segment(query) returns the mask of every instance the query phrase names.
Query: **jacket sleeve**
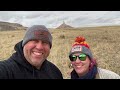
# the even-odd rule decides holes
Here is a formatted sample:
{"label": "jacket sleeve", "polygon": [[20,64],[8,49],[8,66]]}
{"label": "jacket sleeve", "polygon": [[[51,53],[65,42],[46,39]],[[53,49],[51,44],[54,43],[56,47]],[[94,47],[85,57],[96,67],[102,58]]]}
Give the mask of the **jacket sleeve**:
{"label": "jacket sleeve", "polygon": [[106,69],[100,68],[98,68],[98,72],[100,77],[100,79],[120,79],[120,76],[116,73],[112,71]]}
{"label": "jacket sleeve", "polygon": [[8,79],[8,75],[5,64],[2,60],[0,63],[0,79]]}
{"label": "jacket sleeve", "polygon": [[[48,61],[49,64],[48,66],[51,66],[49,67],[49,71],[53,72],[51,73],[53,75],[53,74],[56,75],[54,76],[56,79],[63,79],[63,76],[62,73],[59,68],[54,64]],[[52,69],[50,70],[50,69]],[[52,71],[51,70],[52,70]]]}

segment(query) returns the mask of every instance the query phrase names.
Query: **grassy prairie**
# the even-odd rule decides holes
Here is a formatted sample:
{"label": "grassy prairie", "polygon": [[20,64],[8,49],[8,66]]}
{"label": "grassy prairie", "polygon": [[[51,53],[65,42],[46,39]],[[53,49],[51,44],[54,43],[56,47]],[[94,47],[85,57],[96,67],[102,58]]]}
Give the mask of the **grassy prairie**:
{"label": "grassy prairie", "polygon": [[[48,60],[52,62],[56,65],[58,66],[58,67],[61,71],[65,79],[69,78],[70,71],[73,69],[69,68],[70,62],[68,57],[71,46],[74,41],[75,37],[79,35],[83,36],[87,39],[86,40],[90,46],[91,50],[93,53],[94,58],[96,58],[98,63],[98,66],[103,68],[111,70],[115,72],[120,75],[120,36],[120,27],[118,26],[108,26],[104,27],[93,27],[83,28],[72,30],[65,30],[55,29],[51,30],[51,31],[53,38],[53,44],[50,55],[48,58]],[[0,60],[4,60],[8,58],[14,51],[14,46],[18,41],[22,40],[23,37],[25,32],[26,31],[23,30],[19,31],[0,31]]]}

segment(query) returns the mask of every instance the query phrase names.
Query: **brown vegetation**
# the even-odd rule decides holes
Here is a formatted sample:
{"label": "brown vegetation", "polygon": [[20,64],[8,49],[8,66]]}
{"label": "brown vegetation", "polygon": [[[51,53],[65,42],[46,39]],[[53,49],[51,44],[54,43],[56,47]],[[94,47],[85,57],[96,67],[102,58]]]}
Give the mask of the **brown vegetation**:
{"label": "brown vegetation", "polygon": [[[100,67],[111,70],[115,72],[120,75],[120,38],[120,27],[118,26],[114,26],[112,27],[97,27],[91,28],[93,27],[88,28],[84,28],[73,30],[67,30],[57,29],[51,30],[51,32],[53,36],[53,46],[51,50],[50,56],[48,57],[48,61],[49,60],[59,67],[59,68],[62,72],[65,79],[70,77],[69,76],[70,72],[72,69],[69,68],[70,62],[68,56],[69,52],[71,48],[72,43],[73,43],[76,36],[80,35],[85,37],[87,42],[89,43],[92,53],[93,51],[93,55],[97,60],[99,68]],[[18,41],[22,40],[23,36],[25,32],[24,30],[22,31],[1,31],[0,34],[0,60],[3,60],[8,58],[14,51],[14,46]]]}

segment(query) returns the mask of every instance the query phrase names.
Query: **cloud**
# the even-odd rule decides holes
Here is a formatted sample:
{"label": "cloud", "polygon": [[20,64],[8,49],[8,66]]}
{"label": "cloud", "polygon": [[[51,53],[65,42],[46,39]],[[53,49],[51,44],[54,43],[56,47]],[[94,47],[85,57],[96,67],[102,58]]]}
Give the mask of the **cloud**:
{"label": "cloud", "polygon": [[91,26],[97,25],[101,26],[99,25],[110,25],[108,24],[115,25],[119,25],[120,23],[120,11],[0,11],[0,21],[3,21],[15,23],[19,23],[23,25],[28,27],[35,24],[39,24],[46,25],[46,26],[51,28],[55,28],[59,26],[63,21],[67,22],[65,23],[74,27],[88,26],[92,25]]}

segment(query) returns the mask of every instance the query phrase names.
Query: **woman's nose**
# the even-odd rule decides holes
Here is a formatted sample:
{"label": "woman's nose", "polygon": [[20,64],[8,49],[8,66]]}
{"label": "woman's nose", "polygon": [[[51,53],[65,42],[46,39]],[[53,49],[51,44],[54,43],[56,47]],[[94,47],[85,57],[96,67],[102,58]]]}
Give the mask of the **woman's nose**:
{"label": "woman's nose", "polygon": [[77,56],[76,63],[82,62],[81,61]]}

